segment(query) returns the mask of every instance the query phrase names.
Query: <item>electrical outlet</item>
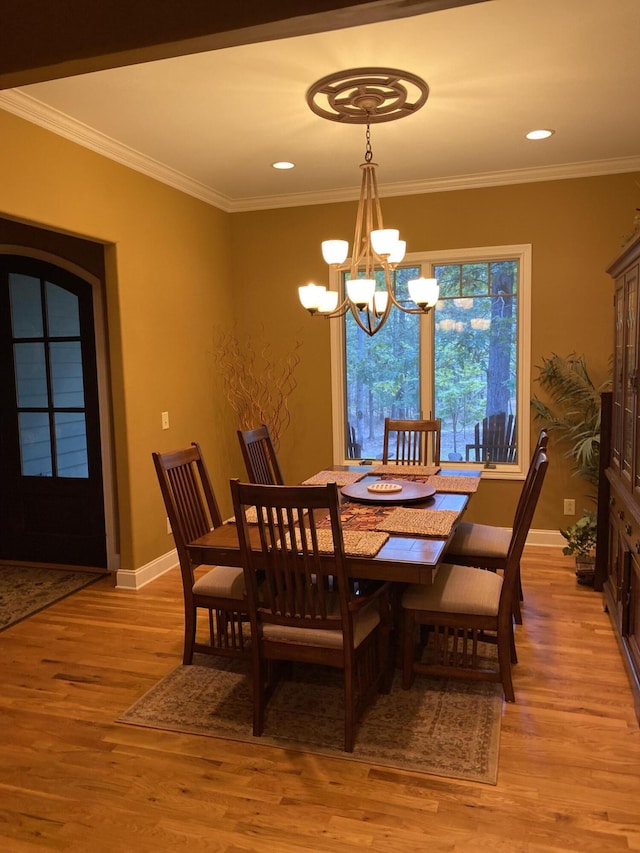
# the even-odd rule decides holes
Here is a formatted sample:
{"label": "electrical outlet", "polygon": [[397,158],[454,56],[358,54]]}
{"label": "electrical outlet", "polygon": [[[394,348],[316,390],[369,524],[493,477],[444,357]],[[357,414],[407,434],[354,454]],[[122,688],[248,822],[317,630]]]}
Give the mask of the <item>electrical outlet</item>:
{"label": "electrical outlet", "polygon": [[167,412],[162,412],[161,417],[162,429],[165,430],[169,429],[169,413]]}
{"label": "electrical outlet", "polygon": [[575,499],[564,499],[564,515],[575,515]]}
{"label": "electrical outlet", "polygon": [[167,516],[166,521],[167,534],[172,534],[172,530],[169,518]]}

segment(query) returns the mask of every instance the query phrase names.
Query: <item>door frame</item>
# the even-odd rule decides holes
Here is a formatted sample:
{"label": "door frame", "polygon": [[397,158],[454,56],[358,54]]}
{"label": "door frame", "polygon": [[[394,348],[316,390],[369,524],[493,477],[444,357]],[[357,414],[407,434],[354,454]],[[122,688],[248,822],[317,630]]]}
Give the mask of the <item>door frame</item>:
{"label": "door frame", "polygon": [[18,244],[0,243],[0,255],[12,254],[43,261],[70,272],[91,286],[94,322],[94,330],[101,452],[107,568],[109,572],[116,572],[120,567],[119,541],[117,519],[117,495],[113,449],[114,445],[112,423],[111,389],[107,343],[107,334],[104,285],[100,279],[80,266],[53,253]]}

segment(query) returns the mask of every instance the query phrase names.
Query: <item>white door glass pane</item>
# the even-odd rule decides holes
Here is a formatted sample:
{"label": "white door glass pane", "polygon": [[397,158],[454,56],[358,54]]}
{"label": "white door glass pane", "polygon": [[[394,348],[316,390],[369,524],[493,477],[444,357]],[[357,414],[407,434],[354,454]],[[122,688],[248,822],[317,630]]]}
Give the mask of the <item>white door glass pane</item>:
{"label": "white door glass pane", "polygon": [[11,309],[12,328],[13,338],[39,337],[43,336],[43,323],[41,303],[40,282],[38,278],[17,273],[10,273],[9,278],[9,285]]}
{"label": "white door glass pane", "polygon": [[27,342],[14,344],[16,393],[19,407],[48,407],[48,400],[44,344]]}
{"label": "white door glass pane", "polygon": [[59,342],[50,344],[51,377],[54,408],[84,408],[84,398],[82,364],[82,359],[80,341],[74,342]]}
{"label": "white door glass pane", "polygon": [[18,417],[19,421],[19,435],[21,459],[21,471],[23,476],[29,476],[52,477],[52,463],[49,420],[47,412],[21,412]]}
{"label": "white door glass pane", "polygon": [[55,417],[55,434],[57,473],[59,477],[74,478],[88,478],[87,440],[86,435],[86,423],[84,413],[76,413],[56,412]]}
{"label": "white door glass pane", "polygon": [[[421,418],[420,389],[420,316],[408,314],[393,306],[384,327],[372,337],[365,334],[358,326],[350,312],[345,317],[346,348],[345,353],[345,381],[347,432],[345,455],[353,458],[382,459],[385,417]],[[418,267],[398,269],[396,291],[399,299],[407,299],[406,282],[421,275]],[[350,449],[348,437],[350,431],[352,442]]]}
{"label": "white door glass pane", "polygon": [[74,336],[80,336],[79,301],[76,295],[61,287],[50,282],[46,282],[47,317],[48,325],[48,332],[51,337]]}

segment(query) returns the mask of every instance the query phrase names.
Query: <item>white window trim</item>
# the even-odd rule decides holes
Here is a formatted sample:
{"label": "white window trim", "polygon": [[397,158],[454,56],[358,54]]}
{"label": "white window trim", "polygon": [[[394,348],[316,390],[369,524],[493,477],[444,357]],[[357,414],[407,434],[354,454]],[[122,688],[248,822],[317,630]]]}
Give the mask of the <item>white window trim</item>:
{"label": "white window trim", "polygon": [[[520,451],[518,465],[499,465],[491,469],[483,469],[482,476],[488,479],[523,480],[529,465],[530,449],[531,324],[532,254],[532,244],[517,244],[504,246],[483,247],[412,253],[406,255],[403,264],[411,264],[423,267],[422,274],[430,278],[434,265],[451,263],[483,262],[517,257],[520,265],[520,275],[518,301],[518,361],[519,369],[517,393],[518,407],[517,438]],[[344,322],[340,320],[330,320],[332,416],[333,464],[350,464],[343,454],[345,414],[344,410],[345,390],[345,379],[343,366],[345,347]],[[429,412],[433,407],[433,388],[425,381],[422,392],[423,411]],[[432,349],[433,335],[425,335],[420,360],[430,359],[432,364]],[[330,287],[334,290],[342,290],[340,272],[330,270]],[[447,468],[468,467],[468,463],[445,462]],[[434,322],[431,311],[421,322]]]}

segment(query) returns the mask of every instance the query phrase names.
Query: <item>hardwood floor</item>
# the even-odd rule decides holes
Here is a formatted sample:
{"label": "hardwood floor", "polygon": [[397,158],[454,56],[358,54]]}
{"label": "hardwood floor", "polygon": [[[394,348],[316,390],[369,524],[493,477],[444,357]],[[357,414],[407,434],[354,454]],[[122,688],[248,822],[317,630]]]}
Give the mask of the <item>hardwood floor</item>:
{"label": "hardwood floor", "polygon": [[624,666],[599,594],[577,585],[570,560],[552,549],[530,548],[523,559],[524,625],[516,627],[519,663],[513,671],[517,703],[504,708],[498,786],[456,781],[273,749],[116,725],[114,718],[181,660],[182,614],[179,576],[176,569],[137,593],[114,590],[108,577],[0,634],[2,672],[0,758],[0,849],[13,852],[52,850],[126,852],[175,850],[267,853],[393,851],[503,851],[604,853],[608,851],[640,850],[640,737]]}

